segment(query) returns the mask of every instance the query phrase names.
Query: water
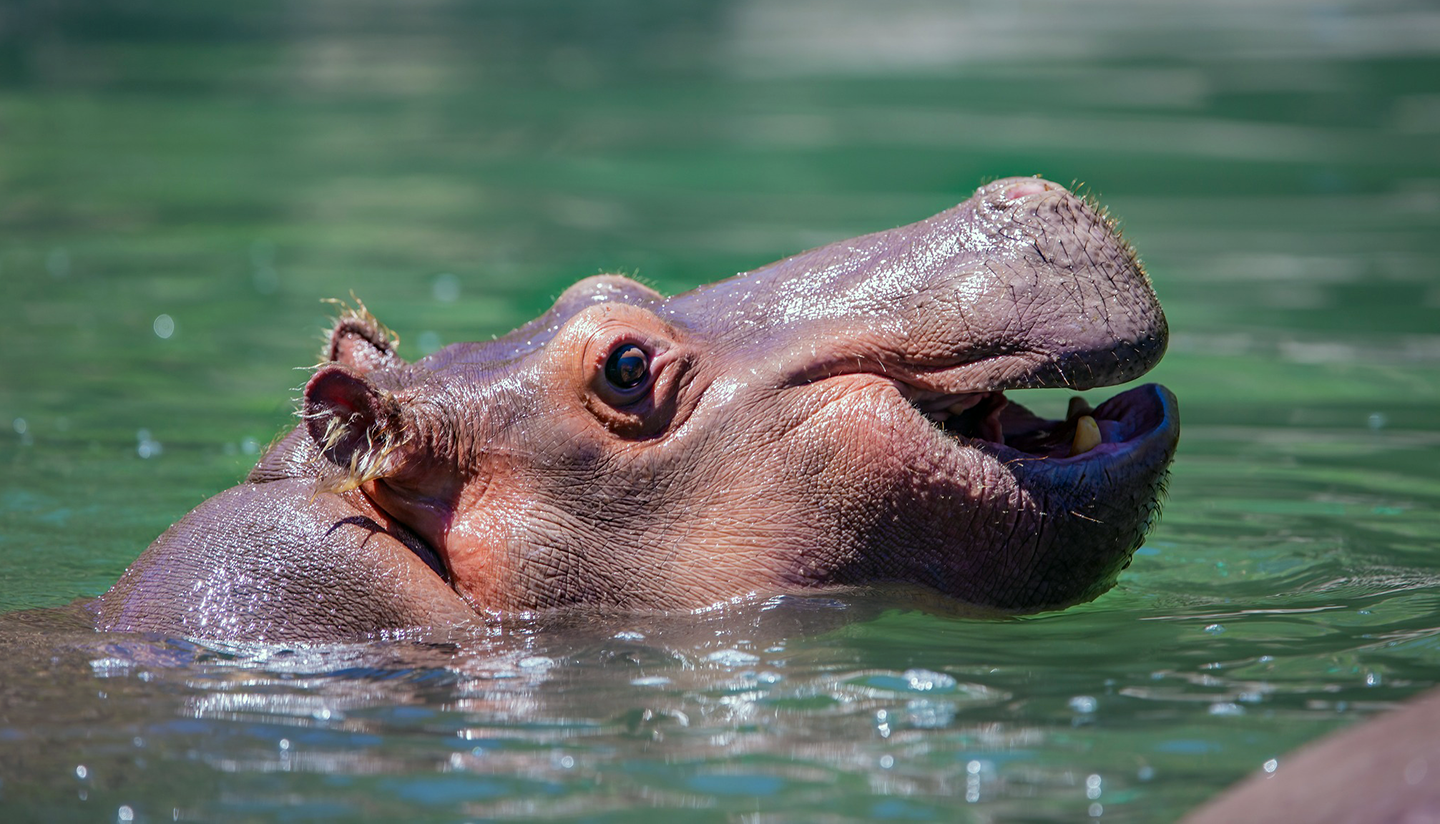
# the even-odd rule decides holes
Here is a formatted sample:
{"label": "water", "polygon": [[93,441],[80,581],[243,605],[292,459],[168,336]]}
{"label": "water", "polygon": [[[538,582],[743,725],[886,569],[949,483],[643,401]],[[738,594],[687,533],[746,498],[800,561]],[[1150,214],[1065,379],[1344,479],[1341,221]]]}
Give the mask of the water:
{"label": "water", "polygon": [[[886,3],[760,2],[457,4],[436,1],[396,7],[342,3],[8,5],[0,18],[0,604],[0,809],[7,820],[674,820],[824,820],[1163,821],[1292,748],[1440,683],[1440,269],[1432,248],[1440,222],[1440,16],[1425,3]],[[910,222],[953,204],[985,178],[1032,173],[1086,185],[1121,219],[1152,273],[1176,334],[1155,377],[1181,396],[1186,424],[1164,519],[1112,593],[1064,612],[998,622],[955,616],[891,596],[780,599],[675,620],[514,623],[486,637],[283,650],[94,634],[58,606],[101,593],[169,522],[238,478],[285,422],[330,310],[319,300],[356,294],[403,336],[403,355],[502,332],[536,315],[570,280],[599,271],[626,271],[665,291],[681,290],[834,239]],[[1040,395],[1024,402],[1055,413],[1065,399]]]}

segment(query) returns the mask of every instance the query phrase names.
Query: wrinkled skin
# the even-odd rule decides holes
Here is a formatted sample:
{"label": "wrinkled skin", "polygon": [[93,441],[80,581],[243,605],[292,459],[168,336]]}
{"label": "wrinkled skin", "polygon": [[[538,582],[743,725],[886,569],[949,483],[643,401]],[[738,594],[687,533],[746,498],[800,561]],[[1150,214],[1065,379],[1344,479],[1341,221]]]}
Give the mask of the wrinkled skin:
{"label": "wrinkled skin", "polygon": [[[672,298],[617,275],[588,278],[566,291],[547,314],[495,342],[455,344],[409,365],[396,356],[388,333],[363,310],[340,318],[322,364],[305,387],[301,424],[270,449],[244,484],[208,500],[156,541],[99,604],[101,627],[249,638],[365,636],[382,630],[468,621],[477,615],[581,605],[634,610],[699,608],[750,594],[881,583],[919,585],[971,604],[1018,612],[1059,607],[1092,598],[1110,586],[1148,529],[1179,434],[1175,399],[1158,385],[1134,389],[1090,411],[1081,401],[1064,421],[1044,421],[1004,399],[1003,390],[1036,387],[1088,388],[1131,381],[1163,355],[1168,330],[1157,300],[1130,249],[1090,206],[1054,183],[1021,177],[989,184],[958,206],[920,223],[826,246]],[[612,369],[628,351],[630,373]]]}

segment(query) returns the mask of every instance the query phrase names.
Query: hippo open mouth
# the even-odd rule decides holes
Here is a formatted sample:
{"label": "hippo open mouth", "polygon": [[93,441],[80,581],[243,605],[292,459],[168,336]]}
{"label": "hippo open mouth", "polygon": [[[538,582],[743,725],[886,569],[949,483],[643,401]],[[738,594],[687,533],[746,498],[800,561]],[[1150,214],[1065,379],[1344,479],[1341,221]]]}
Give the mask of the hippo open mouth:
{"label": "hippo open mouth", "polygon": [[1095,460],[1141,448],[1174,423],[1173,396],[1161,386],[1150,384],[1116,395],[1095,408],[1079,395],[1071,397],[1065,419],[1039,418],[1027,408],[1008,399],[1003,391],[964,394],[956,396],[942,395],[922,391],[908,398],[938,429],[968,444],[988,451],[1005,460],[1043,459],[1055,461]]}

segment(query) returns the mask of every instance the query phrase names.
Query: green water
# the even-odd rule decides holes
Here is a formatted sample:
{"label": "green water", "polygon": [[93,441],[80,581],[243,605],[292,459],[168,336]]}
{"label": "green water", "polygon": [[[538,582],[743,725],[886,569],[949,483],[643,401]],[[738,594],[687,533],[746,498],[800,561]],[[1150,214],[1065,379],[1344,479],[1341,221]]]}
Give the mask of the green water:
{"label": "green water", "polygon": [[[113,2],[0,5],[0,610],[11,612],[0,626],[0,817],[9,820],[778,820],[1167,821],[1289,749],[1440,682],[1440,329],[1440,15],[1428,3],[904,2],[247,3]],[[13,612],[100,594],[174,518],[242,477],[259,449],[283,428],[330,311],[319,300],[356,294],[403,336],[403,355],[503,332],[536,315],[571,280],[600,271],[626,271],[667,292],[688,288],[821,243],[927,217],[995,176],[1033,173],[1083,185],[1120,217],[1151,272],[1174,329],[1170,355],[1152,375],[1181,397],[1185,429],[1164,519],[1111,593],[1070,611],[1003,622],[944,617],[875,599],[798,599],[673,622],[509,627],[457,646],[388,645],[287,651],[93,635],[54,614]],[[1053,414],[1064,397],[1026,399]]]}

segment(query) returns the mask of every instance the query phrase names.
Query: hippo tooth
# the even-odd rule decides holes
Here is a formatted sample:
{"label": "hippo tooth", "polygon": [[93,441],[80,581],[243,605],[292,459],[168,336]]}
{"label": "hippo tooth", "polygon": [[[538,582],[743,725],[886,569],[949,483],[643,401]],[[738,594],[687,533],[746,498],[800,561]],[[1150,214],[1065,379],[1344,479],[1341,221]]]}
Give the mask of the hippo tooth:
{"label": "hippo tooth", "polygon": [[1102,437],[1098,425],[1093,417],[1086,415],[1082,415],[1077,419],[1075,432],[1072,444],[1071,457],[1086,453],[1102,443]]}
{"label": "hippo tooth", "polygon": [[1073,420],[1080,416],[1092,414],[1094,410],[1088,402],[1082,397],[1077,395],[1070,398],[1066,419]]}

